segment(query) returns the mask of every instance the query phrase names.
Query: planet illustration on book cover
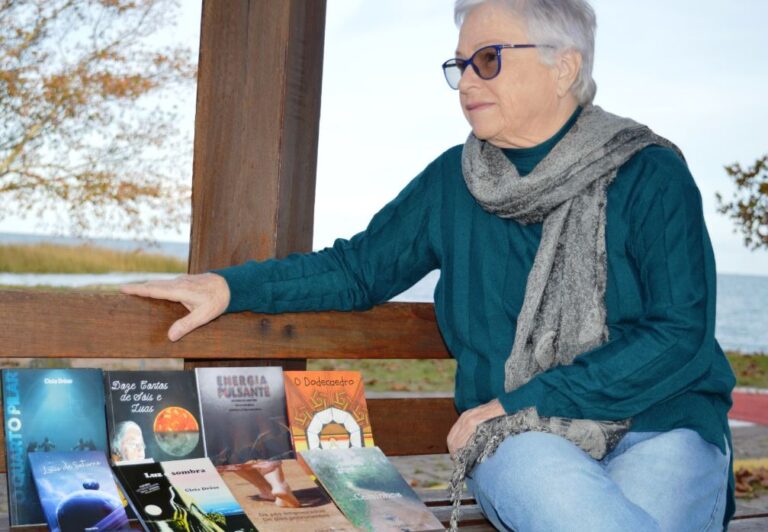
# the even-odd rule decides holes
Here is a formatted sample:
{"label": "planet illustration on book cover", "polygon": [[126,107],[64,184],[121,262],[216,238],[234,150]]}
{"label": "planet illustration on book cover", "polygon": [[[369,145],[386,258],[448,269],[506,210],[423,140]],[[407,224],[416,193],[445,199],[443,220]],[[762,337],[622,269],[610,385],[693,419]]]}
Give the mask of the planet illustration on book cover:
{"label": "planet illustration on book cover", "polygon": [[153,428],[156,441],[163,451],[173,456],[184,457],[195,449],[200,439],[200,430],[198,420],[187,410],[178,406],[170,406],[160,411],[155,418]]}
{"label": "planet illustration on book cover", "polygon": [[56,510],[56,516],[58,520],[59,529],[63,531],[70,530],[104,530],[119,529],[114,527],[127,525],[127,519],[121,502],[110,494],[99,490],[100,486],[97,480],[87,480],[82,483],[83,489],[72,493],[61,500]]}

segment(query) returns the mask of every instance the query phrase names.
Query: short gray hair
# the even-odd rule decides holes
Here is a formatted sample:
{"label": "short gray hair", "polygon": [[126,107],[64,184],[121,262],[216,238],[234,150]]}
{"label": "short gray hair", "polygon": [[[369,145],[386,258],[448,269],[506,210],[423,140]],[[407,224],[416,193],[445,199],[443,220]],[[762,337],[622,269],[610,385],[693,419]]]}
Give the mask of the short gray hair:
{"label": "short gray hair", "polygon": [[593,101],[596,91],[596,84],[592,77],[596,20],[594,11],[586,0],[456,0],[454,13],[456,24],[460,27],[469,12],[479,5],[493,2],[509,10],[524,22],[532,43],[553,45],[555,49],[539,48],[541,60],[546,64],[554,64],[555,54],[559,51],[571,49],[580,53],[582,60],[581,68],[573,85],[570,90],[582,105]]}
{"label": "short gray hair", "polygon": [[128,420],[119,423],[115,428],[115,432],[111,441],[111,445],[110,445],[112,454],[123,459],[122,455],[121,446],[122,441],[126,434],[130,430],[137,430],[143,436],[141,428],[136,422]]}

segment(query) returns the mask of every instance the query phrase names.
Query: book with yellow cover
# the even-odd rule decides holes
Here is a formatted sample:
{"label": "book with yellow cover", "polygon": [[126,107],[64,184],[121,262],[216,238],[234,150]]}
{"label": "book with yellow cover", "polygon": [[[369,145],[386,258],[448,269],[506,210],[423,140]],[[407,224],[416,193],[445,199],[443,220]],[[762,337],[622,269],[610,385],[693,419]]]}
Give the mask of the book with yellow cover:
{"label": "book with yellow cover", "polygon": [[375,446],[366,404],[362,379],[360,372],[354,371],[285,371],[284,376],[289,425],[294,448],[297,453],[307,449],[355,448]]}

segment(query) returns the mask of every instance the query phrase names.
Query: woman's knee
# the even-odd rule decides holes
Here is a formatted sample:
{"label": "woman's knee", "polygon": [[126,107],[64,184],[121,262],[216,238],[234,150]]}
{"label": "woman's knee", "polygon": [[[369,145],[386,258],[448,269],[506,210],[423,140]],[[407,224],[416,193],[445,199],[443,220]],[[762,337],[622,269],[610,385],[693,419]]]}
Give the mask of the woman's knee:
{"label": "woman's knee", "polygon": [[[576,525],[578,530],[619,530],[621,522],[638,523],[643,526],[632,530],[656,530],[657,526],[648,515],[625,498],[607,475],[602,467],[586,453],[564,438],[546,433],[530,432],[506,438],[493,455],[477,466],[470,474],[473,493],[487,515],[492,516],[509,528],[527,530],[573,530]],[[579,528],[576,523],[585,524],[585,528]]]}
{"label": "woman's knee", "polygon": [[550,502],[560,494],[564,496],[573,489],[577,489],[586,477],[599,482],[603,476],[600,466],[586,453],[564,438],[547,433],[535,432],[528,432],[506,438],[493,455],[477,466],[470,474],[478,488],[489,494],[494,493],[493,499],[510,501],[524,496],[529,503],[539,497],[545,498]]}

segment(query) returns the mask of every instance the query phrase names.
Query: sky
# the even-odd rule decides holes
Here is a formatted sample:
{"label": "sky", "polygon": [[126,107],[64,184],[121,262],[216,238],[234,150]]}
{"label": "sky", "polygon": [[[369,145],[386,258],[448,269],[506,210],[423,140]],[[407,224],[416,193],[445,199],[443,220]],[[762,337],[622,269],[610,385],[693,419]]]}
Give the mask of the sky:
{"label": "sky", "polygon": [[[594,75],[598,88],[595,103],[608,111],[640,121],[681,147],[701,192],[705,217],[714,248],[719,273],[768,274],[768,250],[748,251],[730,220],[716,211],[715,191],[730,197],[732,186],[722,166],[738,161],[745,165],[768,152],[768,108],[763,95],[768,84],[768,47],[764,40],[767,0],[676,0],[672,2],[657,0],[591,0],[598,19]],[[365,228],[369,219],[431,161],[451,146],[464,142],[469,130],[458,103],[458,92],[448,89],[439,66],[454,53],[458,36],[450,0],[328,0],[315,214],[314,248],[329,246],[336,237],[348,237]],[[181,0],[182,11],[176,36],[196,48],[199,31],[200,1]],[[0,224],[0,232],[35,231],[29,224],[13,220]],[[182,240],[189,234],[186,227],[178,234],[157,235],[159,239]],[[188,123],[193,123],[194,94],[184,100],[192,103]]]}

